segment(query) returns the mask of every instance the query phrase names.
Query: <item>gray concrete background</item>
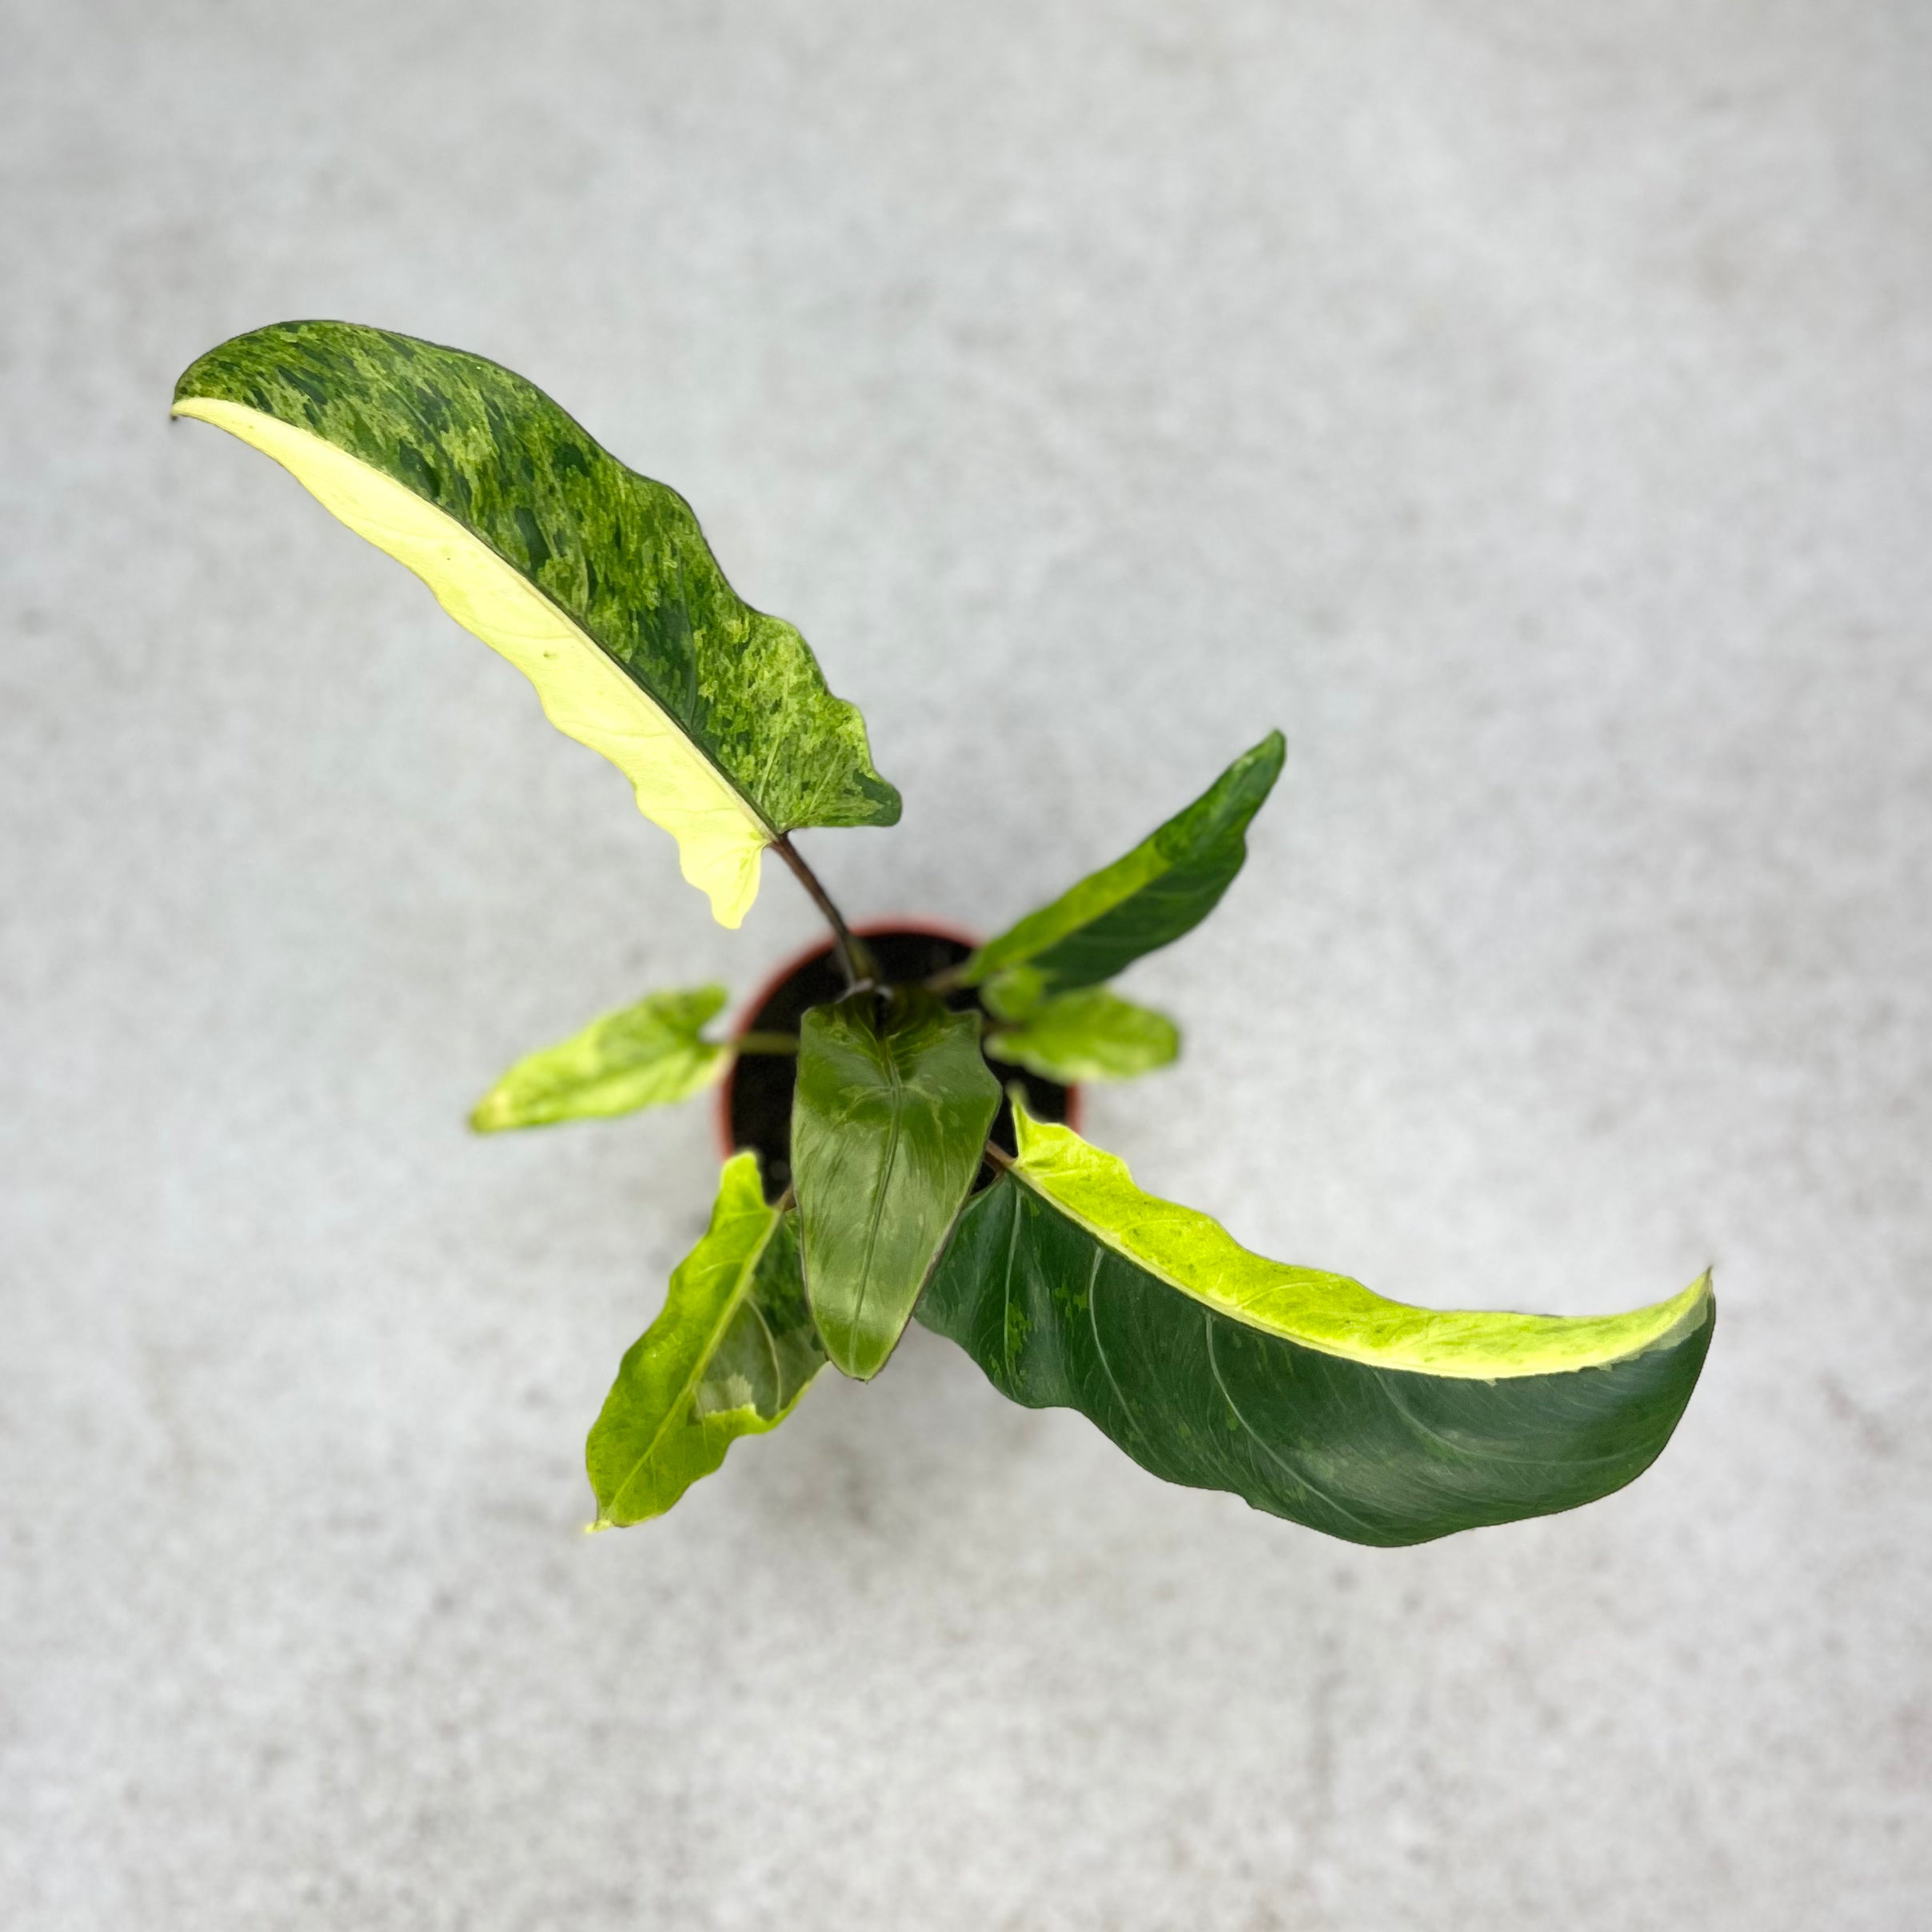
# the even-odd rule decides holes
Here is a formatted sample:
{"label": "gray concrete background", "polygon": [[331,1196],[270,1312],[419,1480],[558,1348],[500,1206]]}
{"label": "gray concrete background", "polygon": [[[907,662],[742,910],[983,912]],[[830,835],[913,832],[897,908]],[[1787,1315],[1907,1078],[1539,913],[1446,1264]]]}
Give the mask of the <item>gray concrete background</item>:
{"label": "gray concrete background", "polygon": [[[1929,1351],[1932,742],[1932,17],[1922,5],[1302,5],[70,4],[10,0],[4,16],[0,1038],[13,1097],[0,1113],[0,1917],[10,1928],[1905,1928],[1932,1922]],[[849,909],[1001,922],[1136,837],[1271,723],[1291,736],[1291,772],[1216,921],[1131,979],[1188,1028],[1180,1069],[1093,1100],[1092,1134],[1267,1252],[1343,1267],[1404,1299],[1596,1310],[1657,1298],[1715,1262],[1723,1312],[1705,1385],[1659,1468],[1591,1511],[1399,1554],[1363,1552],[1143,1476],[1078,1419],[1008,1408],[950,1346],[918,1332],[876,1387],[826,1386],[657,1527],[585,1541],[581,1434],[706,1210],[715,1156],[700,1112],[477,1144],[463,1111],[510,1057],[657,984],[758,981],[813,925],[780,873],[740,935],[717,930],[613,771],[548,731],[522,682],[259,457],[164,409],[178,369],[233,331],[305,314],[369,320],[489,353],[541,381],[617,450],[691,497],[744,593],[800,623],[908,799],[903,828],[808,841]]]}

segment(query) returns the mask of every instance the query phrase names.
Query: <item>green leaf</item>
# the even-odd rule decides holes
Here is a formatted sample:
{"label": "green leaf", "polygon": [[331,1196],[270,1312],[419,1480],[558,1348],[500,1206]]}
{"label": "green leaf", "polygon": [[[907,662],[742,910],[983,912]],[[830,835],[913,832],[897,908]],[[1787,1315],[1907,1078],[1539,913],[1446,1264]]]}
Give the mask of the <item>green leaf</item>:
{"label": "green leaf", "polygon": [[1232,764],[1200,797],[1122,857],[977,950],[959,969],[956,983],[973,985],[1016,968],[1028,967],[1038,980],[1012,983],[1016,999],[1030,985],[1040,995],[1108,980],[1135,960],[1182,936],[1211,912],[1245,860],[1245,829],[1274,785],[1285,760],[1285,740],[1275,731]]}
{"label": "green leaf", "polygon": [[982,1005],[992,1018],[1014,1022],[1025,1019],[1049,997],[1045,976],[1031,966],[1021,965],[994,973],[981,984],[980,996]]}
{"label": "green leaf", "polygon": [[481,1133],[546,1124],[577,1118],[613,1116],[690,1098],[719,1079],[733,1056],[730,1046],[701,1039],[701,1029],[722,1010],[728,996],[721,985],[655,993],[630,1007],[600,1019],[569,1040],[520,1060],[480,1102],[469,1117],[472,1128]]}
{"label": "green leaf", "polygon": [[1014,1023],[996,1025],[985,1038],[986,1054],[1064,1084],[1133,1078],[1172,1062],[1178,1054],[1180,1038],[1173,1022],[1158,1012],[1125,1000],[1104,988],[1089,988],[1047,998]]}
{"label": "green leaf", "polygon": [[766,1432],[786,1418],[824,1359],[804,1299],[794,1215],[765,1204],[755,1155],[744,1152],[726,1162],[708,1231],[673,1275],[663,1311],[625,1355],[586,1446],[586,1467],[598,1507],[596,1529],[632,1524],[665,1513],[693,1482],[716,1470],[738,1436]]}
{"label": "green leaf", "polygon": [[337,517],[422,577],[449,613],[529,677],[553,724],[617,764],[633,784],[641,811],[677,837],[685,877],[708,894],[720,923],[737,926],[756,896],[763,847],[800,826],[893,824],[900,815],[899,794],[872,769],[860,713],[830,695],[812,654],[793,627],[744,605],[726,581],[689,505],[672,489],[627,469],[533,385],[486,359],[373,328],[332,321],[296,321],[261,328],[225,342],[194,362],[177,384],[173,413],[216,423],[283,464]]}
{"label": "green leaf", "polygon": [[1122,1163],[1064,1128],[1033,1122],[1016,1108],[1020,1160],[968,1208],[918,1311],[922,1322],[964,1347],[1004,1395],[1026,1406],[1077,1408],[1146,1469],[1176,1483],[1229,1491],[1259,1508],[1356,1543],[1393,1546],[1578,1506],[1627,1484],[1660,1453],[1688,1401],[1710,1343],[1715,1313],[1707,1275],[1677,1298],[1620,1316],[1583,1319],[1423,1310],[1386,1300],[1347,1278],[1275,1263],[1243,1248],[1209,1217],[1142,1193]]}
{"label": "green leaf", "polygon": [[805,1279],[812,1310],[829,1358],[846,1375],[869,1379],[888,1360],[978,1171],[1001,1092],[978,1048],[976,1014],[950,1012],[931,993],[902,988],[889,996],[860,992],[804,1016],[792,1129],[792,1168],[799,1205]]}

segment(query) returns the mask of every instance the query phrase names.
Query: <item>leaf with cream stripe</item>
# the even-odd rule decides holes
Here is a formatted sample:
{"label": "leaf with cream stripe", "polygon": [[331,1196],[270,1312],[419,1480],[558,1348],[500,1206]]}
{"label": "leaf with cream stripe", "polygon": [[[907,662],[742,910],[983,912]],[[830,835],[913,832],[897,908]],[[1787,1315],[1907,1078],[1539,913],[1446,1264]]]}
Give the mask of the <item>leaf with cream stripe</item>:
{"label": "leaf with cream stripe", "polygon": [[616,764],[632,784],[640,809],[677,839],[685,876],[707,894],[721,924],[737,926],[756,894],[763,848],[796,828],[895,824],[900,798],[872,768],[859,713],[829,693],[811,652],[793,627],[746,606],[729,586],[682,497],[618,462],[540,389],[487,359],[356,324],[310,321],[275,325],[231,339],[194,362],[178,383],[173,413],[213,422],[285,466],[337,517],[422,578],[449,613],[529,677],[553,724]]}
{"label": "leaf with cream stripe", "polygon": [[1715,1311],[1707,1275],[1675,1298],[1621,1315],[1588,1318],[1426,1310],[1387,1300],[1346,1277],[1271,1261],[1243,1247],[1209,1216],[1144,1193],[1120,1162],[1064,1128],[1034,1121],[1016,1108],[1020,1159],[966,1210],[917,1312],[921,1321],[965,1347],[1002,1393],[1027,1406],[1077,1408],[1146,1468],[1173,1483],[1229,1491],[1261,1509],[1363,1544],[1398,1545],[1583,1504],[1634,1480],[1662,1451],[1690,1396],[1710,1339]]}

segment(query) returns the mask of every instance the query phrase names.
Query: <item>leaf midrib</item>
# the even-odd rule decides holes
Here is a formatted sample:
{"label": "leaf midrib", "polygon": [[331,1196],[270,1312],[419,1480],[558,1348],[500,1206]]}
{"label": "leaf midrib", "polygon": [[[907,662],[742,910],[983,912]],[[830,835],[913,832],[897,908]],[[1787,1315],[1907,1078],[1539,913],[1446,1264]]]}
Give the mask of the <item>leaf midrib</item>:
{"label": "leaf midrib", "polygon": [[891,1123],[877,1180],[862,1254],[859,1292],[854,1301],[852,1325],[855,1339],[864,1333],[863,1311],[872,1288],[872,1262],[882,1226],[887,1196],[902,1134],[906,1100],[906,1085],[889,1036],[880,1036],[880,1058],[888,1079]]}
{"label": "leaf midrib", "polygon": [[767,1208],[768,1224],[742,1267],[730,1295],[724,1300],[722,1314],[706,1333],[704,1347],[693,1352],[692,1371],[678,1387],[677,1399],[665,1405],[665,1413],[644,1451],[636,1458],[621,1483],[612,1493],[612,1508],[620,1504],[672,1431],[683,1426],[686,1410],[694,1403],[697,1387],[728,1322],[735,1317],[755,1277],[757,1266],[782,1217],[777,1211]]}

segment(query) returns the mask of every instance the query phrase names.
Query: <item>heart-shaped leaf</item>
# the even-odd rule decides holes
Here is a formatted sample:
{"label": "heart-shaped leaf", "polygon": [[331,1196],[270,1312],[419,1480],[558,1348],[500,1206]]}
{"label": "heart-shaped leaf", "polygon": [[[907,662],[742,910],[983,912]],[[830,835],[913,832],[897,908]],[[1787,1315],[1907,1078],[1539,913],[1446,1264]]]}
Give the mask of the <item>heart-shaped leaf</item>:
{"label": "heart-shaped leaf", "polygon": [[1272,1262],[1241,1247],[1210,1217],[1143,1193],[1120,1162],[1064,1128],[1032,1121],[1016,1108],[1020,1159],[966,1209],[918,1311],[922,1322],[965,1347],[1000,1391],[1024,1406],[1077,1408],[1152,1473],[1178,1483],[1229,1491],[1259,1508],[1356,1543],[1393,1546],[1578,1506],[1627,1484],[1661,1452],[1690,1398],[1710,1343],[1715,1313],[1707,1275],[1677,1298],[1616,1317],[1583,1318],[1427,1311],[1386,1300],[1347,1278]]}
{"label": "heart-shaped leaf", "polygon": [[598,1506],[597,1529],[633,1524],[668,1511],[693,1482],[719,1468],[732,1440],[772,1429],[788,1415],[824,1358],[804,1299],[794,1215],[765,1204],[755,1156],[746,1152],[726,1162],[708,1232],[673,1274],[664,1309],[626,1355],[586,1445],[586,1466]]}
{"label": "heart-shaped leaf", "polygon": [[878,1373],[897,1343],[934,1261],[976,1175],[1001,1094],[978,1048],[978,1015],[949,1011],[932,994],[903,987],[888,995],[862,991],[804,1016],[792,1125],[792,1171],[799,1205],[806,1287],[814,1318],[830,1360],[846,1375],[865,1379]]}
{"label": "heart-shaped leaf", "polygon": [[214,422],[287,467],[334,515],[423,578],[450,615],[525,672],[553,724],[618,765],[633,785],[640,810],[677,836],[685,877],[708,894],[720,923],[737,926],[756,896],[762,848],[791,828],[896,823],[900,797],[872,768],[856,709],[830,696],[812,654],[793,627],[746,606],[726,582],[689,505],[673,490],[627,469],[533,384],[487,359],[375,329],[329,321],[281,323],[232,338],[196,361],[177,384],[173,413]]}

